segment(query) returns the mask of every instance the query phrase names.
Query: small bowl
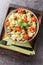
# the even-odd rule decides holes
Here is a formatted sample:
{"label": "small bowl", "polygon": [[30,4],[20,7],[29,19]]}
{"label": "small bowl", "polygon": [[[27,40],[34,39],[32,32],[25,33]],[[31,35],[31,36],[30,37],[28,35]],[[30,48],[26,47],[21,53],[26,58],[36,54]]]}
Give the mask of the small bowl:
{"label": "small bowl", "polygon": [[[36,36],[39,30],[39,22],[37,17],[33,12],[29,10],[36,18],[37,20],[37,30],[33,37],[31,39],[23,41],[17,41],[13,40],[15,43],[24,43],[31,42]],[[19,9],[14,9],[16,10],[12,10],[8,15],[5,20],[5,22],[6,22],[9,16],[14,12],[18,10]],[[7,33],[6,26],[4,24],[5,30],[6,34]],[[20,9],[27,10],[29,9],[22,8]],[[7,34],[10,39],[12,40],[9,35]]]}

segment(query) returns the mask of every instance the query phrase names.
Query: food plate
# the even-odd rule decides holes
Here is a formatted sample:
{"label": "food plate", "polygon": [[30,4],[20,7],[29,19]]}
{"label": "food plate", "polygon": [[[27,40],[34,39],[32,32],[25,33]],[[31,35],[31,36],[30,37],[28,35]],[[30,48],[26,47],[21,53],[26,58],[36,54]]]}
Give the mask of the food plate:
{"label": "food plate", "polygon": [[[4,40],[8,42],[6,43],[13,44],[14,44],[14,46],[9,46],[1,44],[0,45],[1,48],[3,48],[15,51],[19,52],[23,54],[30,55],[35,55],[35,49],[36,43],[35,43],[38,37],[38,34],[31,42],[23,44],[17,43],[18,44],[15,43],[10,39],[9,38],[5,32],[4,23],[3,25],[2,32],[1,33],[0,40]],[[19,8],[25,8],[31,10],[37,17],[40,24],[41,24],[42,14],[42,12],[40,11],[35,10],[27,7],[23,7],[18,5],[10,4],[6,15],[6,18],[8,14],[13,10]],[[23,47],[22,48],[15,46],[16,45]],[[27,48],[32,48],[32,51],[28,49]],[[23,48],[24,46],[25,48]]]}

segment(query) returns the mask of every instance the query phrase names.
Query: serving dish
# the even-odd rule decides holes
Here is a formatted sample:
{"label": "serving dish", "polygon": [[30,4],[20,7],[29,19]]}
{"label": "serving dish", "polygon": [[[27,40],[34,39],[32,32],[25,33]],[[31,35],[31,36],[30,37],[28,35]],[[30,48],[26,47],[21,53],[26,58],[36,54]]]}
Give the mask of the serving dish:
{"label": "serving dish", "polygon": [[27,9],[23,8],[19,8],[19,9],[12,10],[8,15],[5,21],[5,25],[3,26],[5,26],[5,30],[9,37],[10,38],[12,38],[10,39],[18,43],[25,43],[29,42],[33,40],[37,34],[39,30],[39,23],[38,19],[35,14],[31,11]]}
{"label": "serving dish", "polygon": [[[9,49],[10,50],[19,52],[23,54],[30,55],[35,55],[35,53],[36,43],[35,43],[38,38],[38,33],[32,41],[30,41],[30,43],[31,45],[28,45],[29,43],[23,44],[18,43],[18,44],[11,41],[12,40],[8,38],[7,40],[6,38],[7,36],[5,30],[4,23],[3,26],[2,31],[0,36],[0,40],[4,40],[3,39],[10,42],[8,43],[12,43],[11,42],[16,45],[22,46],[29,47],[29,46],[33,48],[33,51],[31,51],[21,48],[13,46],[7,46],[0,44],[1,49],[2,48]],[[10,5],[7,12],[6,17],[7,17],[9,13],[15,9],[21,8],[28,9],[33,12],[36,16],[38,20],[39,24],[41,24],[42,14],[42,12],[40,11],[35,10],[28,7],[24,7],[17,5],[10,4]],[[6,19],[6,18],[5,17],[5,19]],[[39,27],[40,27],[40,26],[39,25]],[[23,51],[24,51],[24,52],[23,53]]]}

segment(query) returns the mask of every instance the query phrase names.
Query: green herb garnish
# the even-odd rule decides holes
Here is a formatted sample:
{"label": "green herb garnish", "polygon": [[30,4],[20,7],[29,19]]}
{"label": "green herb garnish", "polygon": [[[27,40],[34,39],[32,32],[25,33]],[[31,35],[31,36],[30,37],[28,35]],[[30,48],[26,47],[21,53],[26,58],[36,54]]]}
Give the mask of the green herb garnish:
{"label": "green herb garnish", "polygon": [[22,26],[23,22],[24,21],[20,20],[17,26],[20,27]]}
{"label": "green herb garnish", "polygon": [[24,27],[28,27],[29,26],[30,28],[30,24],[22,22],[24,21],[22,20],[20,20],[17,26],[23,28]]}

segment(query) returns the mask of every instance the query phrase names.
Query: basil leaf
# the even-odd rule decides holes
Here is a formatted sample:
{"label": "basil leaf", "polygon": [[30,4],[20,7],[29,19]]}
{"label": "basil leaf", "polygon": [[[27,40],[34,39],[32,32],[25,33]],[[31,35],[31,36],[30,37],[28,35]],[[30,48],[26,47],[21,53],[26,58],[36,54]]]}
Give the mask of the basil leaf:
{"label": "basil leaf", "polygon": [[23,23],[23,26],[26,26],[24,27],[28,26],[28,23]]}
{"label": "basil leaf", "polygon": [[22,23],[21,29],[22,28],[24,27]]}
{"label": "basil leaf", "polygon": [[17,26],[23,28],[24,27],[28,27],[29,26],[30,28],[31,25],[27,23],[23,23],[23,20],[20,20]]}
{"label": "basil leaf", "polygon": [[17,26],[20,27],[22,26],[23,22],[24,21],[20,20]]}
{"label": "basil leaf", "polygon": [[23,23],[21,27],[21,28],[29,26],[28,25],[28,23]]}

